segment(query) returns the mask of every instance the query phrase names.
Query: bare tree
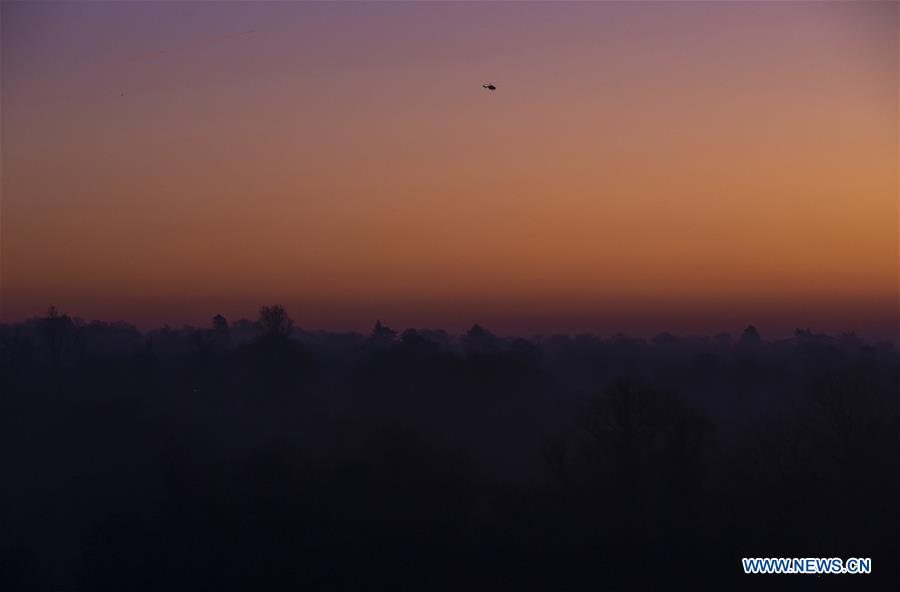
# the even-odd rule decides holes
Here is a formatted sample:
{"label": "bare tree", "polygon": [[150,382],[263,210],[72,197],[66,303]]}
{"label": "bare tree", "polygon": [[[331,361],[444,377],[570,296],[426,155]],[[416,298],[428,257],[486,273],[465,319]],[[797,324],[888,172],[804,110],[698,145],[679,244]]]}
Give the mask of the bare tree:
{"label": "bare tree", "polygon": [[293,323],[284,307],[280,305],[262,306],[259,312],[259,325],[266,334],[274,335],[287,336],[293,331]]}

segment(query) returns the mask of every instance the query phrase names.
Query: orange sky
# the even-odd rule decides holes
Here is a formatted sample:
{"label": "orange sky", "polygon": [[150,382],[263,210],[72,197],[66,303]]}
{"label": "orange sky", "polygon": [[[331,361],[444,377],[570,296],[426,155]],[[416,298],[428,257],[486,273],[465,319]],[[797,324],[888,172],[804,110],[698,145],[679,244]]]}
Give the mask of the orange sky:
{"label": "orange sky", "polygon": [[[2,3],[0,316],[12,321],[43,312],[49,304],[84,318],[125,319],[143,326],[207,322],[214,313],[252,318],[258,305],[279,302],[306,328],[365,329],[378,317],[394,326],[441,326],[456,331],[478,321],[503,333],[735,330],[751,322],[775,334],[799,326],[897,336],[900,281],[898,269],[898,3],[833,3],[272,3],[22,4]],[[499,87],[493,94],[480,87],[488,80]]]}

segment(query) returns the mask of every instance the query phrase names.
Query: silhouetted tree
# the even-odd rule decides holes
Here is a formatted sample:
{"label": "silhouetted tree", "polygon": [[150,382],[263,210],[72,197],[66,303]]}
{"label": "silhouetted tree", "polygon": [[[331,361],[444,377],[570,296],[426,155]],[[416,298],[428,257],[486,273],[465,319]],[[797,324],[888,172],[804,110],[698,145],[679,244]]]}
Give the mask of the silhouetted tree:
{"label": "silhouetted tree", "polygon": [[264,333],[270,335],[289,336],[293,329],[293,322],[282,305],[262,306],[259,312],[259,324]]}
{"label": "silhouetted tree", "polygon": [[464,336],[462,340],[466,352],[470,354],[485,354],[497,352],[499,345],[497,337],[494,334],[475,323]]}
{"label": "silhouetted tree", "polygon": [[47,317],[42,320],[42,328],[45,341],[52,365],[55,367],[61,363],[63,352],[72,336],[70,333],[74,330],[74,326],[70,319],[67,315],[59,315],[55,306],[50,306],[48,310]]}
{"label": "silhouetted tree", "polygon": [[228,323],[225,317],[220,314],[216,314],[213,318],[212,322],[213,330],[217,332],[222,332],[227,331],[228,327]]}
{"label": "silhouetted tree", "polygon": [[749,325],[743,332],[741,336],[740,340],[743,345],[756,345],[760,343],[761,337],[758,331],[754,325]]}
{"label": "silhouetted tree", "polygon": [[794,331],[794,337],[801,340],[806,339],[812,339],[814,336],[810,328],[796,328]]}
{"label": "silhouetted tree", "polygon": [[398,332],[387,326],[382,324],[380,320],[377,320],[373,328],[370,338],[373,343],[377,345],[388,345],[394,342]]}

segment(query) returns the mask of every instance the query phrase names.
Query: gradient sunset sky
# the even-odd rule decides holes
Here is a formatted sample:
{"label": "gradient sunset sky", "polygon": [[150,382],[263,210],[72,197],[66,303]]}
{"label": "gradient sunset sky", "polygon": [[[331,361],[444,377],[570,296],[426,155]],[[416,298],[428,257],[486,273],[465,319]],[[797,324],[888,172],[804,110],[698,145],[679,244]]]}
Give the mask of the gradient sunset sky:
{"label": "gradient sunset sky", "polygon": [[301,327],[366,330],[377,318],[396,328],[429,326],[458,331],[478,322],[500,333],[598,332],[734,332],[753,322],[768,337],[799,327],[897,337],[900,299],[898,169],[898,6],[897,2],[337,3],[2,3],[0,313],[6,322],[44,313],[49,304],[86,319],[128,320],[142,327],[208,323],[212,314],[254,318],[259,304],[282,303]]}

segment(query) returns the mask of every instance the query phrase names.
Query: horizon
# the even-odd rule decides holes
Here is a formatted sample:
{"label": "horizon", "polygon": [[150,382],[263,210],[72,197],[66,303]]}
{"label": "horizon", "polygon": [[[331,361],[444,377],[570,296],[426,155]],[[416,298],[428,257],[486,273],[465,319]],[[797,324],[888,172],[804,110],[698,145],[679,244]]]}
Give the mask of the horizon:
{"label": "horizon", "polygon": [[[584,330],[581,324],[568,331],[517,331],[503,328],[503,324],[493,324],[476,321],[457,326],[395,324],[387,318],[377,318],[365,325],[342,327],[309,326],[295,320],[289,308],[284,309],[293,324],[292,332],[370,335],[377,322],[395,331],[398,337],[405,331],[430,331],[443,332],[452,338],[463,337],[476,326],[501,339],[532,339],[558,337],[575,337],[588,336],[602,340],[620,337],[641,340],[652,340],[660,336],[669,335],[679,339],[695,338],[712,339],[725,335],[737,342],[746,329],[755,328],[763,341],[776,341],[795,338],[798,331],[810,331],[812,337],[839,339],[845,336],[852,336],[864,341],[897,343],[897,339],[889,333],[863,332],[854,329],[836,330],[823,330],[818,327],[797,325],[789,330],[773,331],[756,323],[751,322],[715,330],[704,331],[661,329],[639,333],[608,328],[604,330]],[[206,322],[192,323],[164,323],[157,325],[140,325],[123,318],[109,319],[86,318],[51,305],[43,314],[13,321],[1,320],[0,325],[23,324],[47,318],[51,310],[59,316],[82,322],[86,326],[95,322],[108,324],[123,323],[134,328],[143,335],[164,329],[177,330],[203,330],[212,328],[214,318],[221,315],[231,329],[236,323],[245,322],[259,324],[260,306],[255,315],[231,316],[220,313],[211,314]]]}

